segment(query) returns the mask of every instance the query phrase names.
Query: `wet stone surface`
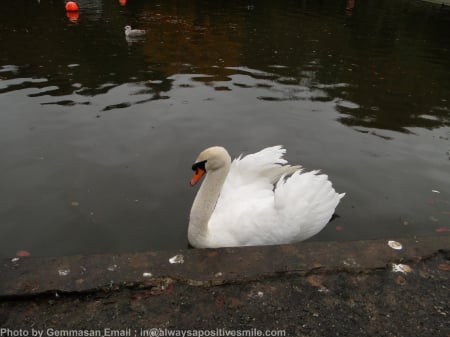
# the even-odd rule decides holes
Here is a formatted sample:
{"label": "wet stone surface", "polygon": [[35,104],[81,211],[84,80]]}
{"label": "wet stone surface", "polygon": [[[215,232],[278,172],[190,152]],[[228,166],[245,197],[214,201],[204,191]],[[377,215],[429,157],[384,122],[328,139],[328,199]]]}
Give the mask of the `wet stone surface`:
{"label": "wet stone surface", "polygon": [[[152,284],[137,284],[108,289],[101,288],[83,292],[64,292],[52,291],[21,296],[2,296],[0,306],[0,326],[5,328],[31,330],[47,332],[75,329],[102,331],[113,328],[129,336],[143,336],[150,328],[171,329],[220,329],[234,330],[261,329],[282,330],[289,336],[436,336],[448,337],[450,333],[450,252],[448,244],[425,256],[403,257],[401,263],[410,267],[405,269],[393,268],[394,262],[388,262],[382,267],[351,266],[336,268],[314,268],[262,274],[248,278],[243,274],[216,284],[166,277],[153,280]],[[379,242],[380,246],[387,243]]]}

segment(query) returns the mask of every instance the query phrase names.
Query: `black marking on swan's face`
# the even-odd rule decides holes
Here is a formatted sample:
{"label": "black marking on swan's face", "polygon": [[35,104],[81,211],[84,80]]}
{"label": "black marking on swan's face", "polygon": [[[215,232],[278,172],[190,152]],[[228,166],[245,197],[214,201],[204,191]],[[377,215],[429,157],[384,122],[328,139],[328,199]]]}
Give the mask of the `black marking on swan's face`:
{"label": "black marking on swan's face", "polygon": [[194,171],[198,171],[196,170],[201,169],[206,172],[206,168],[205,167],[207,160],[202,160],[204,161],[197,162],[192,165],[192,170]]}

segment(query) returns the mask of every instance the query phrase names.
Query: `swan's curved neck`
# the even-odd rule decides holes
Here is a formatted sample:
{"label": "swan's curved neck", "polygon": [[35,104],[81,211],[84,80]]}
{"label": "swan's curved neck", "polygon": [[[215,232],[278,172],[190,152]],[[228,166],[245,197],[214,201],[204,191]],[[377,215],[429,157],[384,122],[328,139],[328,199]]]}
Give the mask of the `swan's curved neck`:
{"label": "swan's curved neck", "polygon": [[200,248],[204,245],[208,235],[208,223],[213,213],[223,185],[230,169],[230,162],[226,165],[213,171],[208,171],[205,176],[201,186],[196,196],[191,209],[188,231],[188,238],[190,243],[195,247]]}

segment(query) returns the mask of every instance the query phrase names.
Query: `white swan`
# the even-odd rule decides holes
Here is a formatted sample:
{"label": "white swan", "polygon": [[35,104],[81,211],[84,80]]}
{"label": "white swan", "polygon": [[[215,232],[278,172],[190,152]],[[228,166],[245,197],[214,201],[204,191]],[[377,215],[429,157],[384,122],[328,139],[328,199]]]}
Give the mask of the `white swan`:
{"label": "white swan", "polygon": [[131,26],[128,25],[124,27],[126,37],[138,37],[143,36],[147,33],[146,32],[145,30],[137,29],[132,29]]}
{"label": "white swan", "polygon": [[318,233],[330,220],[340,200],[345,194],[337,194],[327,176],[316,171],[304,172],[297,166],[286,165],[287,161],[281,157],[287,151],[280,146],[268,147],[256,153],[237,158],[232,163],[228,152],[222,147],[215,146],[206,149],[200,154],[192,167],[194,174],[191,180],[192,186],[205,174],[204,180],[196,196],[191,209],[188,231],[188,239],[191,246],[199,248],[280,244],[302,241]]}

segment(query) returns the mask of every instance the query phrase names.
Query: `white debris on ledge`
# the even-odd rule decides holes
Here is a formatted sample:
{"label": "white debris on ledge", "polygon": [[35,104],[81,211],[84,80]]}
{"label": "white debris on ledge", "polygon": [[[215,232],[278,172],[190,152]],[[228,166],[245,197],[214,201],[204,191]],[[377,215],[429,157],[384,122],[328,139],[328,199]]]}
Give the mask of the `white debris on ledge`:
{"label": "white debris on ledge", "polygon": [[70,271],[70,269],[59,269],[58,272],[59,276],[65,276],[69,275]]}
{"label": "white debris on ledge", "polygon": [[345,265],[347,267],[360,267],[360,266],[357,262],[353,257],[350,257],[342,261],[343,265]]}
{"label": "white debris on ledge", "polygon": [[179,254],[177,255],[176,255],[169,259],[169,262],[172,264],[183,264],[184,262],[184,256],[180,254]]}
{"label": "white debris on ledge", "polygon": [[390,240],[389,242],[388,240],[388,245],[393,249],[397,250],[401,250],[403,247],[401,243],[396,241]]}
{"label": "white debris on ledge", "polygon": [[392,264],[392,272],[400,272],[406,274],[411,272],[412,270],[413,269],[409,266],[405,264]]}
{"label": "white debris on ledge", "polygon": [[144,272],[143,275],[143,277],[150,278],[153,276],[152,273],[148,272]]}
{"label": "white debris on ledge", "polygon": [[112,272],[113,271],[114,271],[119,267],[115,264],[109,266],[108,265],[107,270]]}

